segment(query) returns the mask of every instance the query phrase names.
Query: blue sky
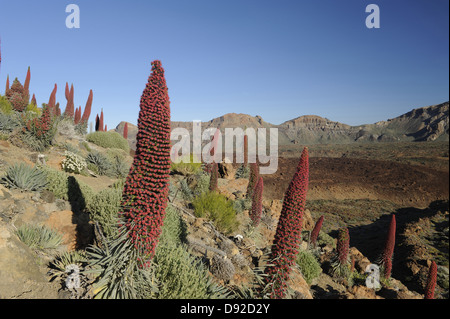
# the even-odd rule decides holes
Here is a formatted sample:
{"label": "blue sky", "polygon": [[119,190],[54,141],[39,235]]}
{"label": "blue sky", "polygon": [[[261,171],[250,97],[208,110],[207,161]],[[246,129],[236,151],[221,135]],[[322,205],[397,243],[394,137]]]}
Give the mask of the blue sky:
{"label": "blue sky", "polygon": [[[171,103],[172,121],[210,120],[226,113],[244,113],[260,117],[276,125],[302,115],[314,114],[351,125],[366,124],[395,117],[415,108],[449,101],[449,0],[347,0],[343,1],[327,0],[271,0],[129,0],[70,0],[10,1],[0,0],[0,30],[2,57],[0,76],[0,94],[4,93],[7,73],[12,81],[16,76],[23,84],[28,66],[32,67],[30,93],[35,93],[39,104],[47,102],[54,84],[58,85],[57,99],[65,108],[64,87],[66,82],[74,85],[76,106],[84,108],[90,89],[95,93],[91,121],[103,107],[107,128],[114,128],[121,120],[137,123],[140,97],[150,74],[151,60],[160,59],[165,69]],[[380,9],[380,29],[368,29],[365,24],[367,4],[376,3]],[[80,29],[66,29],[66,5],[76,3],[80,9]]]}

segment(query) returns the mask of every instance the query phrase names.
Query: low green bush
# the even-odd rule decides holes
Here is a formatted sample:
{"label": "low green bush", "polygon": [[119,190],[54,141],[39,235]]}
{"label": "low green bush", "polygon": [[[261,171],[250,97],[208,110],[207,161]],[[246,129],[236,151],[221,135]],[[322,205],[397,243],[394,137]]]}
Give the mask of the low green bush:
{"label": "low green bush", "polygon": [[322,270],[320,264],[314,255],[309,251],[299,251],[296,261],[299,267],[304,278],[308,284],[311,284],[312,280],[316,278],[321,274]]}
{"label": "low green bush", "polygon": [[0,94],[0,113],[9,114],[13,113],[13,109],[11,104],[8,99],[4,96],[1,96]]}
{"label": "low green bush", "polygon": [[176,163],[172,162],[171,165],[171,170],[180,174],[185,175],[191,175],[199,173],[202,169],[202,163],[194,163],[194,155],[192,154],[188,157],[182,158],[180,162]]}
{"label": "low green bush", "polygon": [[86,140],[104,148],[114,148],[121,149],[128,153],[129,151],[129,145],[127,140],[123,136],[116,132],[112,131],[105,132],[101,131],[90,133],[86,136]]}
{"label": "low green bush", "polygon": [[155,271],[155,275],[159,282],[158,299],[212,299],[224,297],[223,290],[213,282],[211,277],[206,267],[194,258],[183,244],[178,244],[167,242],[158,245],[154,259],[156,264]]}
{"label": "low green bush", "polygon": [[118,227],[117,223],[118,213],[120,207],[122,196],[122,190],[113,188],[107,188],[103,190],[92,196],[92,198],[87,204],[87,210],[90,214],[91,220],[98,222],[101,227],[106,238],[112,238],[117,235]]}
{"label": "low green bush", "polygon": [[208,218],[213,221],[217,228],[227,234],[232,232],[237,229],[239,224],[236,218],[236,212],[233,206],[233,202],[227,199],[224,195],[214,192],[207,192],[195,197],[192,203],[194,207],[194,213],[196,217]]}

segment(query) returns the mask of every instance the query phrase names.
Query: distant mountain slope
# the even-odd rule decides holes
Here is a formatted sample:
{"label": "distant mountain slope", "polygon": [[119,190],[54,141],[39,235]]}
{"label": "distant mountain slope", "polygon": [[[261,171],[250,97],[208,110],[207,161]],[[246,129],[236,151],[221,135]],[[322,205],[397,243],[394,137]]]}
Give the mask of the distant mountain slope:
{"label": "distant mountain slope", "polygon": [[[321,143],[340,144],[358,142],[384,142],[407,141],[432,141],[436,140],[449,141],[449,101],[441,104],[414,109],[409,112],[392,119],[371,124],[352,126],[334,121],[314,115],[304,115],[287,121],[279,125],[275,125],[265,121],[259,116],[254,116],[243,114],[229,113],[206,122],[202,122],[202,130],[209,128],[220,128],[223,134],[225,128],[278,128],[279,145],[294,144],[314,144]],[[128,123],[128,136],[131,149],[135,149],[135,138],[137,131],[137,126]],[[179,127],[192,132],[192,121],[188,122],[174,121],[172,125],[172,129]],[[122,134],[125,121],[121,123],[114,129]]]}

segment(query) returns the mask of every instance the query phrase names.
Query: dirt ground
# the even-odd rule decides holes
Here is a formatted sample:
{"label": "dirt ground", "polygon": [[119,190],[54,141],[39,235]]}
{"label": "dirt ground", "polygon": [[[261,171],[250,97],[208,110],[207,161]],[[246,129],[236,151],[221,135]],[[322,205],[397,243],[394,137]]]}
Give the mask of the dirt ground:
{"label": "dirt ground", "polygon": [[[387,200],[403,206],[426,207],[432,202],[449,198],[449,173],[424,166],[399,163],[391,161],[384,161],[368,159],[352,158],[310,157],[310,178],[307,198],[311,200],[324,199],[358,199]],[[288,157],[290,158],[279,158],[278,169],[277,173],[270,175],[263,175],[264,185],[264,197],[274,199],[282,199],[296,169],[299,158]]]}

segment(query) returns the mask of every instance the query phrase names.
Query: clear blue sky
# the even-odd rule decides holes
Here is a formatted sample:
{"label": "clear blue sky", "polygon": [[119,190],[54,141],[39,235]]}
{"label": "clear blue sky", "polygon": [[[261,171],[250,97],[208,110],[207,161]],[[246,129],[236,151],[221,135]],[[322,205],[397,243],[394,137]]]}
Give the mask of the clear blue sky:
{"label": "clear blue sky", "polygon": [[[27,67],[31,67],[31,93],[35,93],[39,104],[47,102],[54,84],[58,85],[57,99],[65,108],[64,87],[66,82],[74,84],[76,105],[84,108],[90,88],[95,93],[91,119],[103,108],[108,129],[114,128],[121,120],[136,123],[139,110],[139,100],[151,71],[151,60],[160,59],[165,69],[171,103],[172,121],[210,120],[215,117],[231,112],[262,116],[265,121],[277,124],[302,115],[313,114],[352,125],[370,123],[395,117],[415,108],[443,102],[449,100],[449,0],[347,0],[343,1],[329,0],[270,0],[132,0],[128,1],[108,0],[43,0],[12,1],[0,0],[0,35],[2,43],[2,63],[0,73],[0,93],[4,94],[6,75],[24,81]],[[66,29],[66,6],[71,3],[78,4],[81,15],[81,29]],[[367,29],[365,6],[373,2],[380,7],[381,29]]]}

